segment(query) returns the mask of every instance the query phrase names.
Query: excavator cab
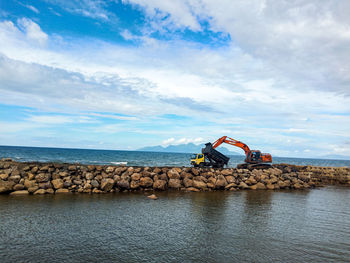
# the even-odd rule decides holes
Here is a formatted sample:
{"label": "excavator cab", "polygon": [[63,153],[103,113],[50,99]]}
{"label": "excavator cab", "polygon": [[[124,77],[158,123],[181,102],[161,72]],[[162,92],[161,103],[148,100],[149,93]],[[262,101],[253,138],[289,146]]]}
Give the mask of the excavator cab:
{"label": "excavator cab", "polygon": [[259,151],[253,150],[252,152],[251,150],[250,156],[250,160],[248,161],[253,162],[257,162],[261,161],[261,152]]}
{"label": "excavator cab", "polygon": [[204,154],[193,154],[191,157],[191,165],[193,165],[195,167],[199,167],[204,166],[205,162],[205,158]]}

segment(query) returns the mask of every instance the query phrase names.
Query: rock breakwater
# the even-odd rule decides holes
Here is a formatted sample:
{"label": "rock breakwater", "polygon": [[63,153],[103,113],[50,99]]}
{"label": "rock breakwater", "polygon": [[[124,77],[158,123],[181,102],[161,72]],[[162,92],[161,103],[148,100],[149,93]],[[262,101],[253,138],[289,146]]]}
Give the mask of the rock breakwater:
{"label": "rock breakwater", "polygon": [[0,164],[0,193],[13,195],[75,193],[103,193],[125,191],[162,191],[170,189],[195,192],[200,191],[229,190],[227,191],[248,190],[303,189],[333,184],[338,184],[350,186],[350,168],[303,166],[299,166],[284,164],[274,164],[268,170],[227,168],[223,169],[181,167],[138,167],[116,166],[69,164],[53,163],[25,163],[15,162],[9,159],[1,159]]}

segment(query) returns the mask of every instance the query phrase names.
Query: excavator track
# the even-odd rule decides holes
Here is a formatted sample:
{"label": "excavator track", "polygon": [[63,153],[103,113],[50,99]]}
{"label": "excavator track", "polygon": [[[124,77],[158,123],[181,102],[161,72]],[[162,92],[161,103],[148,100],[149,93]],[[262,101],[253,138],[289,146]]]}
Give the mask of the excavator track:
{"label": "excavator track", "polygon": [[242,163],[244,164],[238,164],[237,167],[239,169],[247,169],[252,170],[257,169],[259,170],[268,169],[272,167],[271,164],[264,164],[260,163],[256,164]]}

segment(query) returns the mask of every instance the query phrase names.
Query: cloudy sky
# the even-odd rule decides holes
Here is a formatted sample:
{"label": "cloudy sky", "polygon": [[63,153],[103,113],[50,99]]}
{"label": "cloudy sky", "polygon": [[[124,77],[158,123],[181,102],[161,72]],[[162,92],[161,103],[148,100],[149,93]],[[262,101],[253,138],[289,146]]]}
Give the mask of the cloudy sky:
{"label": "cloudy sky", "polygon": [[299,157],[319,157],[327,155],[350,155],[350,1],[324,1],[214,0],[106,0],[65,1],[61,0],[38,0],[32,1],[9,0],[0,2],[0,145],[50,146],[59,147],[109,149],[135,149],[145,146],[214,141],[224,134],[245,142],[251,147],[280,156]]}

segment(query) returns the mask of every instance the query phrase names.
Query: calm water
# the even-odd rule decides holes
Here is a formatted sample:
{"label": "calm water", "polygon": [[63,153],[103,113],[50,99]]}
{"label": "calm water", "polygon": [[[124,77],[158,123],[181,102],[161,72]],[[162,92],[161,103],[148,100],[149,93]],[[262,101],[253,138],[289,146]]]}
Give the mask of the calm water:
{"label": "calm water", "polygon": [[[191,154],[185,153],[164,153],[152,152],[130,151],[95,150],[81,149],[44,148],[36,147],[26,147],[0,146],[0,157],[9,157],[15,160],[20,161],[61,162],[91,164],[125,164],[131,166],[190,166],[190,158]],[[273,163],[286,163],[300,165],[333,166],[345,166],[350,167],[350,160],[335,160],[315,159],[289,158],[273,157]],[[244,162],[244,156],[230,156],[229,166],[234,168],[238,164]]]}
{"label": "calm water", "polygon": [[144,194],[123,193],[100,195],[82,195],[10,196],[0,195],[0,254],[1,262],[190,262],[350,262],[350,188],[327,187],[305,191],[255,191],[188,193],[172,192],[160,193],[157,201],[147,199]]}

